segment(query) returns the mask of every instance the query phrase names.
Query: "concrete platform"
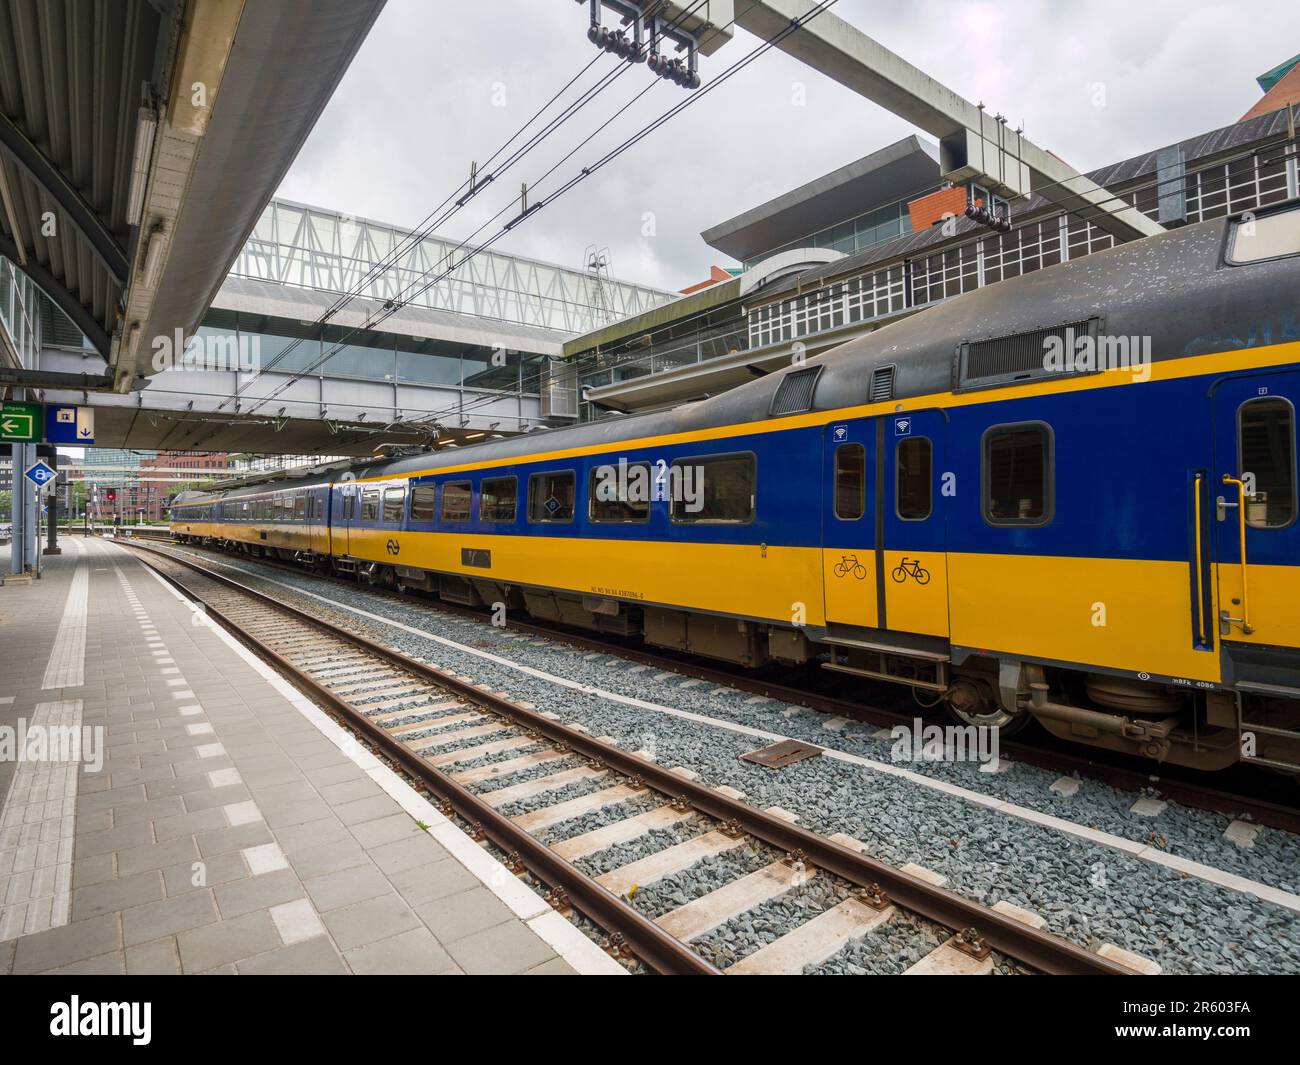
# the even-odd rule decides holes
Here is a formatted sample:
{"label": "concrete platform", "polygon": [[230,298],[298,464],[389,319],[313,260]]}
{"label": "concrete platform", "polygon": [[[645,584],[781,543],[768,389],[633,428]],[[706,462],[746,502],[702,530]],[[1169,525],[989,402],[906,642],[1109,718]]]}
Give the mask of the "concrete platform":
{"label": "concrete platform", "polygon": [[[581,933],[354,741],[328,717],[115,544],[69,536],[39,582],[0,588],[0,734],[0,827],[0,973],[555,973],[624,971]],[[14,748],[42,757],[18,760]]]}

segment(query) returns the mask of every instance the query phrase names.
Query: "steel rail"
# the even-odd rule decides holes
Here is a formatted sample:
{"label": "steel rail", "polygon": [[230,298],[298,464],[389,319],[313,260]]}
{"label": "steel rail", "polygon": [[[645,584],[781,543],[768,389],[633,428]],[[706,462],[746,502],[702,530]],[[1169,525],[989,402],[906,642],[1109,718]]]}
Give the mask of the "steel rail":
{"label": "steel rail", "polygon": [[[1075,772],[1134,793],[1156,786],[1164,797],[1196,808],[1232,816],[1247,814],[1257,823],[1300,835],[1300,808],[1158,774],[1154,771],[1108,763],[1084,754],[1061,751],[1012,740],[1002,740],[999,748],[1009,759],[1067,775]],[[802,705],[818,711],[881,726],[912,725],[912,716],[834,696],[798,688],[772,680],[736,673],[694,660],[670,657],[645,649],[612,642],[562,626],[511,618],[509,627],[520,632],[564,641],[588,650],[599,651],[665,670],[683,671],[692,677],[755,694]],[[245,561],[364,590],[406,605],[425,602],[377,585],[363,586],[342,576],[323,574],[276,559],[236,556]],[[457,616],[482,620],[485,614],[474,608],[439,600],[426,605]],[[134,537],[177,544],[174,538],[158,536]]]}
{"label": "steel rail", "polygon": [[[880,889],[899,906],[960,933],[971,928],[984,944],[1034,969],[1053,975],[1133,975],[1132,970],[1054,935],[1039,930],[789,822],[560,723],[526,707],[280,601],[194,562],[136,543],[135,549],[168,559],[300,619],[416,675],[453,690],[532,731],[643,782],[670,798],[688,801],[694,809],[723,822],[735,821],[746,833],[862,888]],[[498,844],[515,852],[546,881],[558,876],[576,906],[595,920],[628,920],[625,907],[615,896],[589,881],[573,867],[430,766],[366,719],[364,730],[420,779],[428,779],[455,804],[465,802],[471,821],[480,821],[491,838],[496,831],[510,842]],[[623,934],[634,950],[671,951],[677,961],[689,949],[638,914]],[[358,712],[306,676],[302,677],[312,692],[352,719]],[[300,671],[270,651],[271,660],[297,679]],[[696,972],[718,971],[693,955]],[[262,653],[270,650],[253,640]],[[654,965],[652,956],[640,955]]]}
{"label": "steel rail", "polygon": [[[186,596],[202,604],[204,611],[312,698],[344,719],[347,727],[359,733],[410,776],[428,787],[472,826],[549,885],[563,892],[567,901],[607,931],[618,935],[636,955],[660,973],[672,975],[718,975],[720,970],[528,834],[466,788],[452,780],[344,700],[252,635],[200,594],[146,558],[141,560]],[[156,554],[323,631],[504,716],[526,711],[440,670],[367,640],[194,563],[133,542],[134,550]]]}

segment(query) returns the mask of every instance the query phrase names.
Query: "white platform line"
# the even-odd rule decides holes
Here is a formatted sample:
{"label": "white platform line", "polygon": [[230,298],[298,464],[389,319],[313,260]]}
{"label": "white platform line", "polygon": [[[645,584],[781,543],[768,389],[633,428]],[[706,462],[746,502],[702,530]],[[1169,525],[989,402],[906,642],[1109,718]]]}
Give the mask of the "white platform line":
{"label": "white platform line", "polygon": [[[1142,861],[1172,869],[1226,889],[1250,894],[1292,912],[1300,913],[1300,895],[1168,853],[1144,843],[1099,830],[883,762],[821,746],[823,756],[908,781],[914,785],[941,792],[1021,820],[1028,821],[1125,854]],[[332,607],[395,628],[563,688],[584,692],[621,704],[703,724],[770,743],[792,738],[784,735],[654,703],[548,673],[438,635],[259,574],[250,574],[242,568],[215,560],[218,565],[328,604]]]}
{"label": "white platform line", "polygon": [[[79,763],[71,758],[18,761],[0,816],[0,900],[0,941],[65,925],[69,920],[77,787]],[[80,738],[83,707],[82,699],[38,703],[28,726],[29,738],[39,729],[50,738],[71,729]],[[47,746],[47,754],[71,754],[76,752],[52,743]]]}
{"label": "white platform line", "polygon": [[628,975],[627,970],[525,884],[415,790],[356,742],[355,737],[309,700],[223,628],[212,621],[149,566],[140,566],[196,617],[197,623],[205,626],[285,698],[402,807],[407,814],[430,827],[426,830],[561,958],[581,975]]}
{"label": "white platform line", "polygon": [[78,563],[71,582],[58,632],[48,662],[42,684],[43,689],[77,687],[84,684],[84,666],[86,639],[88,588],[88,568]]}

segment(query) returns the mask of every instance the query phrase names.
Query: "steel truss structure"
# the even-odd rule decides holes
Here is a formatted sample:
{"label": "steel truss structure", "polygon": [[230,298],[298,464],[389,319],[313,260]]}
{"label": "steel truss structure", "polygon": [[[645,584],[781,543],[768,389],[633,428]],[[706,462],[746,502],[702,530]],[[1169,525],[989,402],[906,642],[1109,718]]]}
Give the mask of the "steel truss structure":
{"label": "steel truss structure", "polygon": [[[358,290],[361,297],[382,303],[396,299],[413,306],[573,333],[587,332],[618,318],[640,313],[676,298],[676,294],[603,277],[600,282],[582,267],[573,269],[492,250],[477,253],[438,284],[415,296],[417,290],[465,256],[470,247],[459,248],[457,241],[436,235],[412,242],[408,229],[282,200],[270,201],[229,274],[340,294]],[[400,248],[396,262],[362,285],[371,269]]]}

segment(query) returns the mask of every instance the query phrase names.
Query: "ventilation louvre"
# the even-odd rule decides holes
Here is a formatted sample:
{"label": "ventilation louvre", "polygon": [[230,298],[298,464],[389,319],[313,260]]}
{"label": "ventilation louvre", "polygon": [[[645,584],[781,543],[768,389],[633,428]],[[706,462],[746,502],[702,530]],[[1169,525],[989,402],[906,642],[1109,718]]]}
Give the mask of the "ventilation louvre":
{"label": "ventilation louvre", "polygon": [[39,297],[39,312],[42,329],[42,338],[45,345],[49,346],[79,349],[83,348],[83,333],[61,309],[41,293]]}
{"label": "ventilation louvre", "polygon": [[818,366],[786,372],[774,394],[769,413],[771,417],[807,412],[812,409],[812,401],[816,383],[822,367]]}
{"label": "ventilation louvre", "polygon": [[871,376],[869,390],[869,401],[873,403],[887,401],[894,398],[894,382],[895,368],[892,364],[874,369]]}
{"label": "ventilation louvre", "polygon": [[957,391],[986,388],[1062,375],[1060,370],[1049,369],[1046,364],[1047,344],[1050,338],[1058,339],[1066,350],[1072,350],[1072,341],[1082,337],[1097,337],[1101,319],[1092,319],[1033,330],[985,340],[964,342],[958,349],[955,387]]}

